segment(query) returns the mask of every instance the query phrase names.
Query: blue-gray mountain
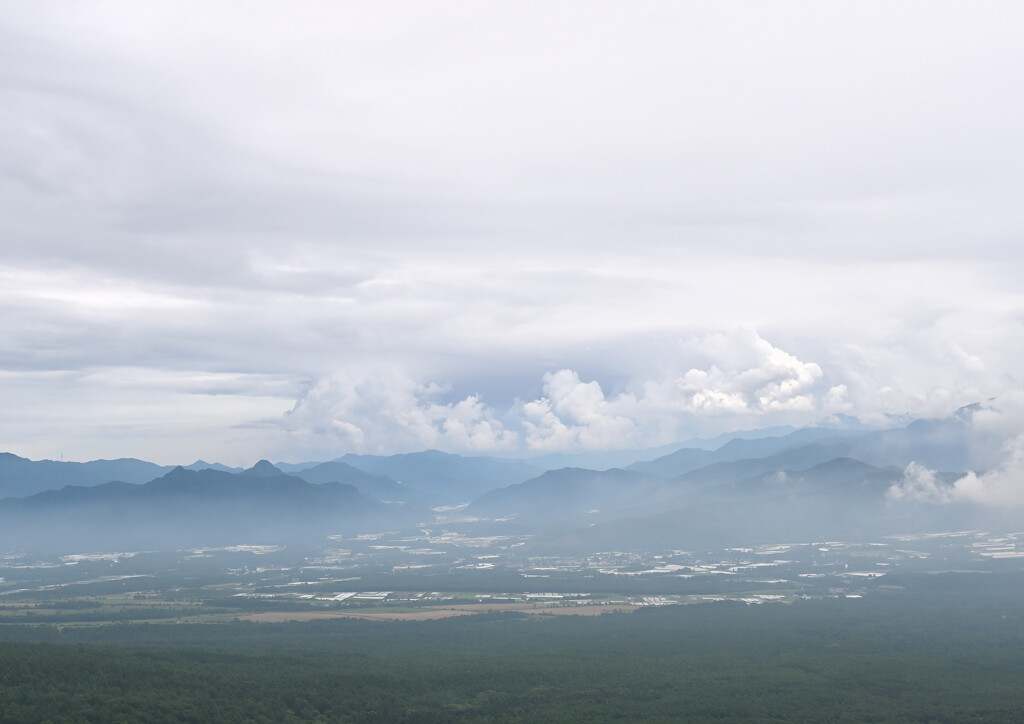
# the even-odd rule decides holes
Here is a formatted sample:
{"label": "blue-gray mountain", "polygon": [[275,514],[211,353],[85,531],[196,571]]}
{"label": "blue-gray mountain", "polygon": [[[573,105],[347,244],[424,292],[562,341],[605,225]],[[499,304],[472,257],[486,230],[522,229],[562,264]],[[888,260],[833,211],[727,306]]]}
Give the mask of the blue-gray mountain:
{"label": "blue-gray mountain", "polygon": [[359,492],[354,486],[335,482],[316,484],[283,473],[263,460],[254,467],[238,474],[209,469],[194,471],[179,467],[143,485],[115,482],[92,486],[69,486],[18,499],[6,499],[0,505],[0,550],[131,550],[224,545],[242,541],[256,543],[314,543],[331,534],[373,531],[383,526],[413,524],[418,514],[401,506],[390,506]]}
{"label": "blue-gray mountain", "polygon": [[331,462],[291,464],[286,472],[264,461],[243,472],[199,461],[190,467],[169,469],[136,460],[78,463],[34,462],[8,454],[0,455],[0,511],[0,550],[49,550],[128,549],[218,545],[229,543],[317,543],[330,534],[412,529],[425,525],[472,526],[476,534],[534,533],[531,548],[554,550],[685,548],[707,544],[746,544],[783,540],[863,537],[947,527],[974,527],[995,521],[1000,513],[970,505],[936,505],[891,500],[885,492],[903,479],[905,465],[914,461],[938,470],[938,480],[949,484],[967,470],[984,470],[996,457],[999,442],[972,425],[973,408],[965,408],[947,420],[917,420],[902,428],[879,430],[808,428],[783,434],[729,439],[714,450],[691,446],[620,469],[542,468],[525,461],[451,455],[436,451],[390,456],[347,455]]}
{"label": "blue-gray mountain", "polygon": [[483,457],[467,457],[430,450],[425,452],[384,456],[359,455],[349,454],[334,461],[345,463],[369,473],[386,476],[425,493],[440,504],[448,505],[468,502],[492,489],[521,482],[540,474],[543,469],[522,461]]}
{"label": "blue-gray mountain", "polygon": [[47,460],[34,461],[5,452],[0,454],[0,497],[21,497],[45,490],[68,485],[94,485],[117,480],[134,483],[144,483],[173,469],[136,459],[98,460],[84,463]]}

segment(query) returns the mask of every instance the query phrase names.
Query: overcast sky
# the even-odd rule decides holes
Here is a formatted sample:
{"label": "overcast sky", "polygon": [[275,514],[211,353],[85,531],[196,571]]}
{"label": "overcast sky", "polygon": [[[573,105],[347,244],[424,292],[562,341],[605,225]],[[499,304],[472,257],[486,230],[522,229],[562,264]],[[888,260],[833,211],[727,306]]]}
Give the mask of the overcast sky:
{"label": "overcast sky", "polygon": [[742,428],[812,423],[839,411],[878,424],[888,415],[939,416],[979,399],[1012,395],[1022,387],[1024,348],[1024,4],[1017,2],[742,3],[90,2],[7,2],[0,28],[0,449],[35,458],[91,459],[131,456],[167,463],[329,459],[347,452],[389,453],[434,448],[460,453],[531,454],[557,450],[640,448]]}

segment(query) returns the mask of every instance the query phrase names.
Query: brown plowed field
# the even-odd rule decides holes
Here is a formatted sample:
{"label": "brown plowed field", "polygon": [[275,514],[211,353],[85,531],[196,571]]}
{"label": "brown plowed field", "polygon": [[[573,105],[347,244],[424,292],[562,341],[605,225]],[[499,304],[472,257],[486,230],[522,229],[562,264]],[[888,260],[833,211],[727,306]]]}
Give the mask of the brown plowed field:
{"label": "brown plowed field", "polygon": [[388,612],[386,608],[377,610],[357,610],[290,612],[268,612],[239,617],[245,620],[260,622],[309,621],[336,618],[357,618],[373,620],[431,620],[456,616],[473,615],[498,611],[515,611],[534,614],[563,615],[586,615],[591,616],[615,612],[633,612],[639,607],[630,605],[600,605],[568,607],[512,603],[514,604],[477,604],[455,605],[447,607],[430,608],[414,611],[400,611]]}

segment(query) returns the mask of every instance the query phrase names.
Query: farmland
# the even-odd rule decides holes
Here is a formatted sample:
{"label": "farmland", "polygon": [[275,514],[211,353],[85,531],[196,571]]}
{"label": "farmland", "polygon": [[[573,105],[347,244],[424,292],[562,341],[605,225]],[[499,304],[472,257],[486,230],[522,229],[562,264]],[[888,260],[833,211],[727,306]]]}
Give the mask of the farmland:
{"label": "farmland", "polygon": [[521,540],[481,541],[447,531],[442,545],[392,534],[333,536],[317,549],[292,549],[281,545],[251,544],[170,551],[83,552],[44,559],[8,553],[0,563],[0,623],[48,623],[67,626],[122,622],[177,623],[223,623],[237,619],[255,621],[308,620],[345,616],[374,619],[417,620],[503,611],[524,614],[595,614],[674,605],[732,601],[752,605],[834,597],[874,599],[911,592],[930,576],[948,572],[979,575],[1006,574],[1024,570],[1024,536],[984,531],[955,531],[855,543],[838,541],[794,542],[706,551],[605,551],[583,556],[545,555],[526,551]]}

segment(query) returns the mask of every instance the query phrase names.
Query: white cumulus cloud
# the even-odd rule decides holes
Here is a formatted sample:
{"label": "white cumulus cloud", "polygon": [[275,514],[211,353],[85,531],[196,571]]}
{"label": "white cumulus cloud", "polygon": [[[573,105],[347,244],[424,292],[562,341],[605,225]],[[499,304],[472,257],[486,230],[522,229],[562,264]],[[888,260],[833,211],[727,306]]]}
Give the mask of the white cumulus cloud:
{"label": "white cumulus cloud", "polygon": [[1019,435],[1008,440],[1004,446],[1005,457],[999,465],[983,473],[969,472],[950,484],[941,481],[935,472],[913,462],[906,469],[900,482],[889,488],[886,495],[891,499],[939,504],[958,503],[972,503],[994,507],[1016,507],[1024,505],[1024,435]]}
{"label": "white cumulus cloud", "polygon": [[568,369],[545,375],[543,397],[521,405],[527,447],[537,450],[555,450],[579,447],[594,449],[621,448],[645,442],[652,445],[674,441],[689,419],[712,417],[760,418],[767,414],[787,412],[812,413],[820,408],[813,391],[824,373],[816,363],[803,361],[766,341],[752,329],[740,328],[728,334],[714,334],[692,342],[689,346],[708,362],[705,368],[694,367],[663,379],[639,381],[630,390],[608,398],[597,381],[582,381],[578,373]]}
{"label": "white cumulus cloud", "polygon": [[644,387],[644,397],[649,403],[692,414],[723,414],[754,415],[782,411],[810,411],[816,408],[814,388],[823,375],[822,369],[815,362],[803,362],[793,355],[774,346],[752,329],[740,327],[728,334],[716,333],[695,341],[691,345],[711,363],[706,369],[693,368],[673,379],[648,382]]}
{"label": "white cumulus cloud", "polygon": [[444,389],[435,384],[421,384],[401,373],[382,371],[374,375],[353,379],[344,374],[330,375],[311,386],[284,418],[284,425],[294,436],[301,447],[347,452],[390,453],[435,448],[461,452],[481,452],[508,449],[516,444],[516,432],[507,430],[477,396],[471,395],[454,402],[443,401]]}
{"label": "white cumulus cloud", "polygon": [[627,447],[639,441],[640,425],[627,411],[637,407],[637,401],[631,395],[623,394],[608,400],[597,381],[582,382],[577,372],[568,369],[544,375],[544,397],[522,405],[522,423],[527,432],[526,443],[531,450],[562,450],[580,447],[590,449],[611,449]]}
{"label": "white cumulus cloud", "polygon": [[953,486],[939,480],[936,472],[913,461],[905,468],[903,476],[899,482],[890,487],[887,491],[887,497],[892,500],[902,501],[937,503],[947,503],[953,500]]}

